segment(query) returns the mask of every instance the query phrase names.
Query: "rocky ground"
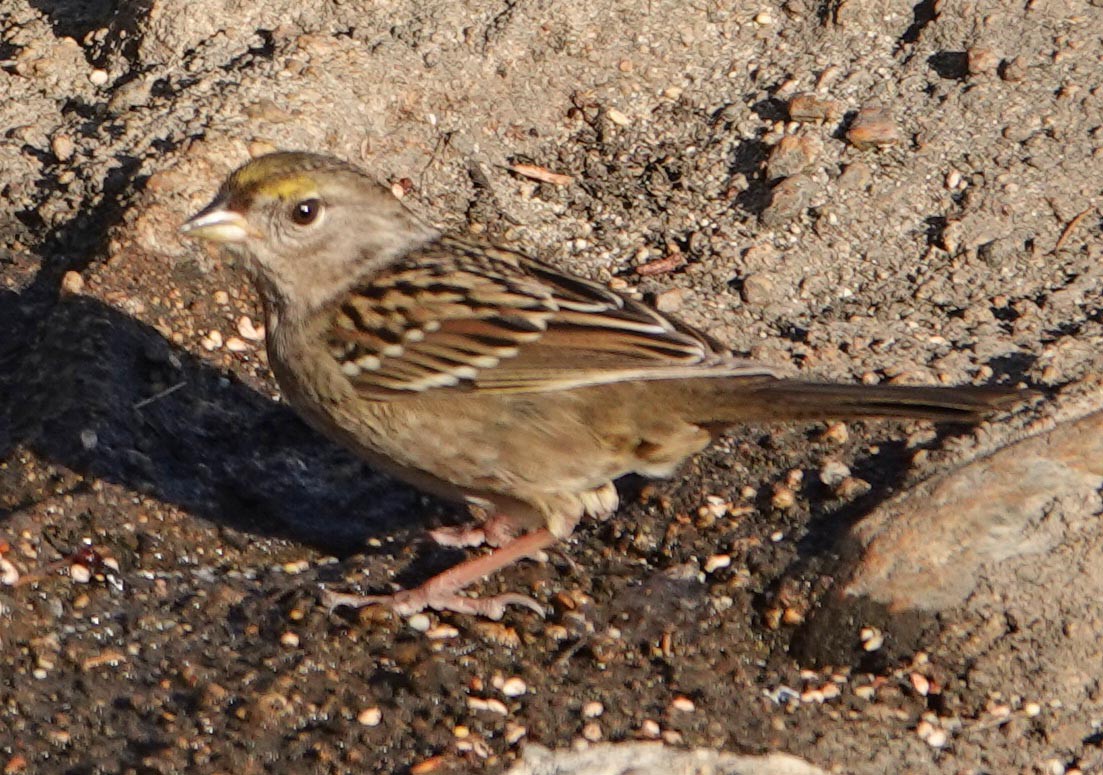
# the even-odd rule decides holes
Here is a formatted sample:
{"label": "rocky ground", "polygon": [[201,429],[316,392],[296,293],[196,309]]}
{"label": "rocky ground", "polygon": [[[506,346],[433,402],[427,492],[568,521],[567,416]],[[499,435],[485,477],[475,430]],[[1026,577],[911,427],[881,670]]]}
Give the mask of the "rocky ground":
{"label": "rocky ground", "polygon": [[[1103,773],[1103,531],[1100,524],[1103,311],[1100,182],[1103,178],[1102,4],[1093,1],[879,0],[417,2],[0,0],[0,615],[0,763],[6,772],[504,772],[532,742],[556,749],[638,740],[751,754],[787,752],[829,771],[862,773]],[[738,350],[802,374],[840,380],[1030,384],[1043,396],[974,430],[888,422],[740,429],[666,483],[624,482],[622,510],[607,522],[586,525],[546,563],[518,565],[481,589],[527,591],[549,606],[547,620],[513,610],[501,623],[437,614],[401,620],[383,612],[331,613],[319,604],[320,587],[377,590],[422,579],[461,555],[424,544],[425,527],[462,521],[464,514],[385,479],[305,428],[283,404],[266,366],[257,300],[234,266],[177,236],[176,225],[209,199],[228,170],[273,147],[323,150],[362,164],[439,225],[520,246],[565,267],[653,301]]]}

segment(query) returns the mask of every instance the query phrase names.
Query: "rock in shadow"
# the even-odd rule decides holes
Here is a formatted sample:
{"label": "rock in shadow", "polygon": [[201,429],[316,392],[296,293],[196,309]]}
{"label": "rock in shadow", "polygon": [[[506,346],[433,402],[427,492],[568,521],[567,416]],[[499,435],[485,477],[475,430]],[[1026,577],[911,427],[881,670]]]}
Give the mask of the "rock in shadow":
{"label": "rock in shadow", "polygon": [[[51,298],[31,287],[22,294],[0,292],[0,327],[6,334],[0,345],[0,460],[12,460],[20,447],[86,477],[100,478],[171,503],[219,525],[257,535],[288,538],[345,555],[360,550],[367,538],[421,526],[432,504],[412,490],[367,469],[358,459],[312,431],[289,409],[166,341],[156,330],[89,296]],[[25,504],[9,491],[3,503],[8,512]]]}

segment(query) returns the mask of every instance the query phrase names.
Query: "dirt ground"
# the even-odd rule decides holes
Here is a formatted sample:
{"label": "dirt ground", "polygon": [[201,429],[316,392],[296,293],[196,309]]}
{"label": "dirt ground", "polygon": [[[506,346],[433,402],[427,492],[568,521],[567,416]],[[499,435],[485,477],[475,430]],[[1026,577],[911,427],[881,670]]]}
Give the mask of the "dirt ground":
{"label": "dirt ground", "polygon": [[[1057,488],[1039,502],[1038,524],[979,526],[1012,540],[1043,525],[1048,540],[1029,551],[992,549],[957,599],[903,607],[838,582],[865,572],[851,527],[909,488],[1016,440],[1103,407],[1103,305],[1100,182],[1103,178],[1103,2],[1076,0],[785,0],[558,0],[488,2],[0,0],[0,707],[0,764],[6,773],[505,772],[529,742],[555,748],[642,739],[745,753],[788,752],[830,771],[860,773],[1103,773],[1103,471],[1084,475],[1068,498],[1054,466],[1022,469]],[[277,148],[322,150],[356,162],[403,193],[411,208],[447,228],[517,245],[567,268],[652,300],[743,353],[824,380],[1026,384],[1043,391],[1042,400],[974,430],[888,422],[738,429],[667,482],[623,482],[623,508],[607,522],[586,524],[545,563],[524,563],[483,584],[480,591],[521,590],[548,604],[548,619],[513,610],[499,623],[435,613],[405,621],[379,611],[327,612],[320,588],[378,590],[422,579],[463,556],[425,543],[425,527],[462,521],[466,515],[384,478],[306,428],[283,404],[266,365],[257,300],[237,269],[174,231],[249,154]],[[916,567],[929,550],[919,531],[895,561]],[[517,173],[523,164],[571,176],[564,186]],[[934,576],[958,590],[962,569],[949,562]]]}

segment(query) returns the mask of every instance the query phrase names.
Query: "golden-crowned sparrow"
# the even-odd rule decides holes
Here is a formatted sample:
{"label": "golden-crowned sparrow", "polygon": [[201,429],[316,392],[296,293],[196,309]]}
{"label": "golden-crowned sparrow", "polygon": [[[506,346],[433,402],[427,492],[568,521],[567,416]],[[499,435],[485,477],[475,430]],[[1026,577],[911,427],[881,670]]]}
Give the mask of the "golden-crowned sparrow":
{"label": "golden-crowned sparrow", "polygon": [[182,225],[183,233],[217,242],[243,259],[263,298],[270,365],[288,401],[316,428],[363,456],[372,465],[430,493],[474,506],[492,518],[480,529],[437,533],[439,540],[460,544],[491,543],[497,550],[453,567],[416,588],[384,596],[333,596],[334,604],[384,602],[403,614],[429,607],[500,617],[506,604],[539,605],[521,594],[476,599],[458,593],[470,584],[569,535],[582,515],[606,515],[619,506],[613,481],[629,472],[664,478],[726,428],[741,422],[890,416],[969,422],[1024,395],[1004,388],[820,384],[781,378],[768,366],[735,357],[709,337],[637,301],[513,251],[442,234],[413,214],[386,189],[358,169],[328,156],[280,151],[255,159],[230,175],[211,204]]}

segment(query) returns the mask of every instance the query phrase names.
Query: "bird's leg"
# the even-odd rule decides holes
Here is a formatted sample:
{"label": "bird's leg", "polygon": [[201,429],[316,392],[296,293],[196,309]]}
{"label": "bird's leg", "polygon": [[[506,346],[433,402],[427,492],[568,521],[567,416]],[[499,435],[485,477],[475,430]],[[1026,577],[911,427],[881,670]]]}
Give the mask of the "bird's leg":
{"label": "bird's leg", "polygon": [[520,528],[515,519],[505,514],[495,514],[479,523],[459,526],[447,526],[428,531],[430,537],[439,545],[447,547],[464,548],[486,545],[493,547],[504,546],[516,537]]}
{"label": "bird's leg", "polygon": [[373,604],[386,605],[403,617],[430,608],[436,610],[484,616],[491,619],[500,619],[509,604],[528,607],[542,617],[545,613],[543,607],[530,597],[513,593],[484,598],[473,598],[458,594],[466,587],[521,559],[533,556],[555,543],[556,537],[546,528],[541,528],[509,541],[489,554],[467,560],[431,578],[416,588],[400,591],[390,595],[373,595],[363,596],[323,591],[323,600],[331,609],[342,605],[357,608]]}

